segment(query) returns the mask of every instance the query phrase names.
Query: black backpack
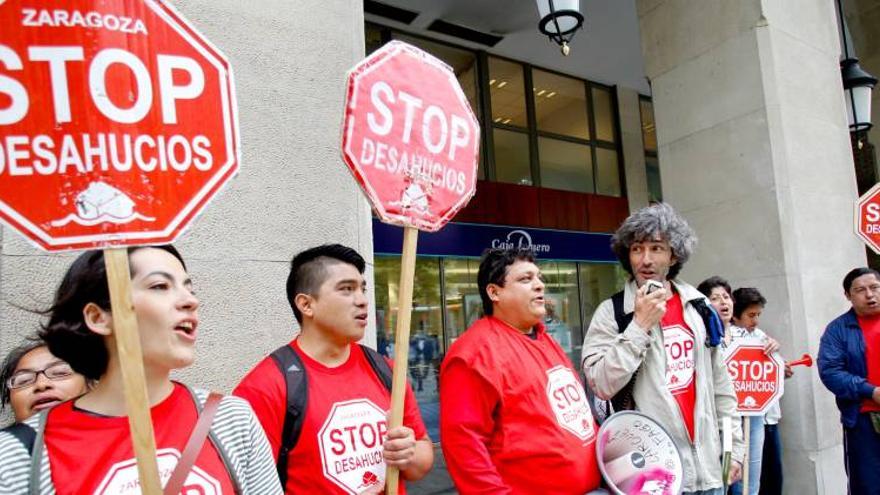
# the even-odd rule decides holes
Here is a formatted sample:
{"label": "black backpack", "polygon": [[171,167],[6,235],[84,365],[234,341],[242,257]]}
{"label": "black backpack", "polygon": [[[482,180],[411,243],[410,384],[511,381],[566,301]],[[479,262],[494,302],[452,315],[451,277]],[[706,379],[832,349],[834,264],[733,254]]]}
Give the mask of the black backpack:
{"label": "black backpack", "polygon": [[[288,462],[289,454],[297,444],[302,429],[308,402],[308,393],[307,378],[304,365],[300,356],[290,345],[286,344],[272,352],[271,357],[285,378],[286,386],[286,406],[280,446],[276,466],[282,488],[286,489]],[[370,366],[390,394],[392,387],[392,370],[387,360],[380,354],[371,348],[358,344],[362,350]]]}
{"label": "black backpack", "polygon": [[[701,316],[706,332],[706,347],[716,347],[721,341],[724,332],[722,322],[714,310],[707,305],[704,299],[699,298],[689,301]],[[640,368],[638,368],[627,383],[610,401],[614,411],[618,411],[636,409],[632,394],[636,379]],[[623,308],[624,290],[616,293],[611,297],[614,313],[619,333],[623,333],[634,317],[633,312],[625,313]]]}

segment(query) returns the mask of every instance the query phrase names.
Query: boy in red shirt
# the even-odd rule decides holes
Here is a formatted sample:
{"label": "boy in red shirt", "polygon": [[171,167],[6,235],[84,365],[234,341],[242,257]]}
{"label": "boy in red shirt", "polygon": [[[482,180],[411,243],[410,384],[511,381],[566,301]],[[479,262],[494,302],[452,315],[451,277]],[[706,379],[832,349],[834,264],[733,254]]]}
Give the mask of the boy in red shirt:
{"label": "boy in red shirt", "polygon": [[487,251],[479,268],[478,285],[486,316],[476,322],[451,346],[442,366],[440,380],[440,414],[441,444],[449,470],[457,489],[463,494],[530,494],[543,493],[581,495],[597,487],[600,480],[595,454],[596,429],[583,386],[566,354],[547,333],[542,322],[545,316],[544,283],[531,250],[496,250]]}
{"label": "boy in red shirt", "polygon": [[390,393],[379,374],[375,352],[356,344],[363,336],[367,324],[368,304],[364,277],[365,261],[355,250],[334,243],[303,251],[294,257],[287,283],[288,299],[302,331],[289,345],[298,358],[294,365],[286,364],[286,377],[272,356],[263,359],[242,381],[233,393],[250,402],[266,433],[277,461],[282,446],[289,446],[293,441],[283,438],[285,414],[294,399],[288,396],[287,380],[292,372],[304,374],[306,384],[300,391],[307,399],[299,398],[305,406],[302,421],[289,454],[282,455],[279,472],[287,493],[356,494],[364,492],[378,493],[384,485],[386,465],[398,467],[401,473],[399,493],[405,494],[404,480],[418,480],[429,471],[433,463],[433,449],[410,388],[406,390],[404,426],[388,430],[386,416],[390,403]]}

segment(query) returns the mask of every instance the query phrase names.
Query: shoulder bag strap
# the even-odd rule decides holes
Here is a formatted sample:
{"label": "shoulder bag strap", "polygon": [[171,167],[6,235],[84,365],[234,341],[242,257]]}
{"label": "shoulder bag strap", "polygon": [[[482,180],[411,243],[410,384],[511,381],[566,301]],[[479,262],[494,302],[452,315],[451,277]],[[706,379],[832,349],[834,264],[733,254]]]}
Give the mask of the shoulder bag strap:
{"label": "shoulder bag strap", "polygon": [[30,495],[38,495],[40,491],[40,487],[42,476],[42,459],[44,447],[44,434],[49,410],[40,413],[38,425],[31,454],[30,473],[28,480],[28,491]]}
{"label": "shoulder bag strap", "polygon": [[221,394],[210,392],[194,428],[188,440],[181,457],[163,491],[163,495],[178,495],[201,450],[210,430],[215,414],[222,398]]}

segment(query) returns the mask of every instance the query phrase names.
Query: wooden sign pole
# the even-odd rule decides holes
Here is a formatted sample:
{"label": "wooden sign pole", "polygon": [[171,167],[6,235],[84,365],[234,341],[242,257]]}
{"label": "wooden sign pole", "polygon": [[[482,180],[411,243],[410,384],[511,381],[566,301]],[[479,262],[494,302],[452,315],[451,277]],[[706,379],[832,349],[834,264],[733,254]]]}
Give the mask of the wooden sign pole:
{"label": "wooden sign pole", "polygon": [[751,416],[744,416],[743,419],[745,452],[742,469],[742,493],[747,494],[749,493],[749,470],[750,458],[749,454],[750,446],[749,448],[750,440],[750,430]]}
{"label": "wooden sign pole", "polygon": [[156,457],[156,445],[151,421],[149,403],[136,317],[133,306],[131,294],[131,282],[127,248],[104,249],[104,256],[110,295],[115,338],[124,386],[124,391],[133,448],[137,461],[141,492],[146,495],[161,495],[162,492]]}
{"label": "wooden sign pole", "polygon": [[[416,228],[408,226],[404,228],[400,279],[398,297],[398,306],[392,386],[390,423],[389,429],[401,426],[403,422],[404,401],[407,384],[406,380],[408,365],[409,344],[412,302],[418,233]],[[388,467],[386,474],[386,495],[397,495],[398,489],[399,470],[394,467]]]}

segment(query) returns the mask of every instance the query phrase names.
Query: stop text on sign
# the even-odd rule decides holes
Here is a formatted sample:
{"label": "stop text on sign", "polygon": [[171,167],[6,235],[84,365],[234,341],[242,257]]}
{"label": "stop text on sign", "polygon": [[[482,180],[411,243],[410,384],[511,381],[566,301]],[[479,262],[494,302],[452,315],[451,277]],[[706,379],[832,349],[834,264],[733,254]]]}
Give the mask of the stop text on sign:
{"label": "stop text on sign", "polygon": [[[426,103],[423,99],[399,89],[395,90],[390,82],[380,80],[372,84],[369,91],[371,108],[367,114],[368,128],[374,136],[363,136],[360,156],[362,165],[371,165],[392,174],[406,174],[430,177],[431,184],[435,187],[442,187],[459,194],[465,193],[465,172],[451,169],[444,163],[443,159],[454,160],[457,151],[473,147],[472,138],[468,119],[461,115],[449,114],[438,105]],[[386,142],[389,137],[392,143]]]}
{"label": "stop text on sign", "polygon": [[[83,46],[29,46],[24,57],[8,46],[0,44],[0,64],[11,73],[27,70],[46,75],[49,82],[48,88],[29,89],[13,76],[0,74],[0,93],[12,102],[9,106],[0,110],[0,126],[17,124],[26,119],[35,102],[51,102],[55,125],[84,120],[84,115],[75,115],[71,109],[71,101],[79,102],[83,113],[93,109],[111,122],[119,124],[136,124],[144,120],[157,104],[162,124],[170,126],[178,124],[178,101],[196,99],[202,95],[205,85],[205,74],[199,64],[190,57],[165,54],[158,54],[150,64],[154,72],[134,53],[120,48],[104,48],[87,60]],[[0,176],[45,175],[115,170],[125,172],[134,166],[145,172],[174,170],[182,173],[192,167],[201,171],[210,170],[214,164],[211,139],[204,135],[186,136],[181,134],[161,135],[118,133],[77,133],[57,137],[46,134],[5,136],[0,144]],[[71,93],[70,68],[85,70],[88,83],[81,93]],[[131,89],[123,99],[128,101],[113,101],[114,88],[107,81],[132,80]]]}

